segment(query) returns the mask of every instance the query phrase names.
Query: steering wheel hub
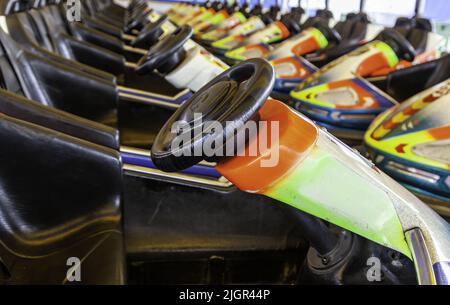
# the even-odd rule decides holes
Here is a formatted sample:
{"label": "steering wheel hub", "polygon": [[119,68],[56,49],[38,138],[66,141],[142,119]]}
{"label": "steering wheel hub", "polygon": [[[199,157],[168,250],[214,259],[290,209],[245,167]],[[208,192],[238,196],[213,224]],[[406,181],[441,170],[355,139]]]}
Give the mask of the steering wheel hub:
{"label": "steering wheel hub", "polygon": [[[238,82],[231,80],[226,81],[222,81],[213,85],[207,90],[198,95],[198,102],[193,104],[185,111],[186,118],[181,118],[190,123],[190,122],[194,123],[194,120],[200,117],[202,120],[206,119],[213,120],[213,113],[219,111],[224,107],[229,107],[231,103],[235,93],[238,88]],[[215,108],[211,108],[214,104]]]}
{"label": "steering wheel hub", "polygon": [[[203,160],[218,161],[225,156],[221,154],[212,156],[207,154],[203,148],[206,142],[215,143],[214,150],[218,152],[224,147],[227,141],[231,141],[237,131],[257,116],[259,110],[268,98],[274,83],[274,73],[273,68],[265,59],[252,59],[243,62],[229,69],[211,81],[180,107],[164,126],[156,138],[152,148],[152,160],[159,169],[170,172],[183,170],[192,166]],[[183,140],[178,139],[183,135]],[[219,124],[221,128],[216,128]]]}

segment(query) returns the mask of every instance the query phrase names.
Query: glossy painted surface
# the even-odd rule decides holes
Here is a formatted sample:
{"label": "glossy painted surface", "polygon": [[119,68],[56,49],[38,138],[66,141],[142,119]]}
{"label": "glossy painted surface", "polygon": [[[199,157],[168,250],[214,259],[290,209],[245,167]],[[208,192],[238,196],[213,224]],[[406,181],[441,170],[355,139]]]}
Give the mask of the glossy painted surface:
{"label": "glossy painted surface", "polygon": [[253,16],[246,22],[237,26],[231,30],[227,36],[219,40],[212,43],[212,47],[222,50],[226,51],[231,50],[235,48],[243,41],[246,36],[250,35],[255,32],[264,28],[265,24],[259,17]]}
{"label": "glossy painted surface", "polygon": [[379,116],[370,127],[365,136],[365,143],[373,159],[377,165],[392,176],[411,187],[414,191],[433,196],[434,194],[443,201],[450,202],[450,187],[449,183],[450,165],[450,81],[447,80],[413,97]]}
{"label": "glossy painted surface", "polygon": [[[260,112],[260,120],[279,122],[280,137],[277,142],[280,149],[273,147],[259,153],[257,157],[236,157],[220,164],[216,169],[242,190],[258,193],[277,199],[301,210],[340,226],[378,243],[396,250],[411,258],[411,254],[403,233],[403,229],[398,217],[387,185],[383,185],[378,177],[381,173],[368,162],[345,145],[321,130],[316,128],[314,124],[285,105],[276,101],[269,101]],[[260,161],[279,151],[279,164],[273,168],[260,166]]]}
{"label": "glossy painted surface", "polygon": [[222,23],[218,24],[217,28],[214,29],[202,34],[200,34],[200,39],[208,41],[214,41],[223,38],[228,32],[228,31],[237,26],[246,22],[247,21],[247,17],[246,17],[240,12],[236,12],[230,17],[223,21]]}
{"label": "glossy painted surface", "polygon": [[296,88],[298,84],[304,81],[318,70],[317,68],[302,57],[294,56],[276,59],[271,61],[271,63],[274,67],[276,75],[276,78],[274,87],[274,91],[285,92],[287,93]]}
{"label": "glossy painted surface", "polygon": [[398,103],[383,92],[366,81],[363,78],[385,67],[392,67],[398,63],[398,58],[390,46],[380,41],[375,41],[357,49],[325,66],[301,83],[290,94],[296,108],[315,120],[336,126],[365,130],[372,121],[378,114]]}
{"label": "glossy painted surface", "polygon": [[379,41],[374,41],[363,46],[331,62],[323,67],[304,82],[300,84],[298,88],[291,93],[291,95],[294,99],[298,93],[305,89],[335,81],[346,80],[352,79],[356,76],[365,77],[376,71],[385,67],[394,67],[398,62],[398,58],[390,46],[383,42]]}
{"label": "glossy painted surface", "polygon": [[281,43],[273,50],[269,56],[270,59],[274,59],[286,57],[294,55],[299,56],[325,48],[328,44],[328,40],[319,30],[315,28],[309,28]]}
{"label": "glossy painted surface", "polygon": [[[156,169],[156,167],[152,161],[149,152],[145,153],[138,153],[125,151],[121,153],[123,163],[128,165],[135,166],[143,167],[145,168]],[[202,165],[196,165],[182,172],[182,173],[209,177],[220,178],[221,176],[214,167]]]}

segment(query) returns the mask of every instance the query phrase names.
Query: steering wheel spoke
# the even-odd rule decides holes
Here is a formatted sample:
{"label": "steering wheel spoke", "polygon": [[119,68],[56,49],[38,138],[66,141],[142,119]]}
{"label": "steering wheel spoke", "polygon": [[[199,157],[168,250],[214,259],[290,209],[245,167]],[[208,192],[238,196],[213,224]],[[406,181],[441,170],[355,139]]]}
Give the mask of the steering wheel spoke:
{"label": "steering wheel spoke", "polygon": [[[159,169],[170,172],[183,170],[192,166],[203,160],[217,161],[224,157],[223,151],[226,146],[228,140],[233,138],[237,131],[256,117],[259,110],[268,98],[274,84],[274,73],[273,68],[265,59],[252,59],[243,62],[231,68],[212,80],[180,107],[164,126],[156,138],[152,148],[152,160]],[[183,121],[187,130],[185,129],[181,135],[191,135],[191,139],[184,141],[177,141],[178,132],[174,132],[176,125]],[[208,154],[203,149],[204,142],[214,143],[213,148],[215,155]],[[184,155],[180,155],[180,152],[188,152]]]}

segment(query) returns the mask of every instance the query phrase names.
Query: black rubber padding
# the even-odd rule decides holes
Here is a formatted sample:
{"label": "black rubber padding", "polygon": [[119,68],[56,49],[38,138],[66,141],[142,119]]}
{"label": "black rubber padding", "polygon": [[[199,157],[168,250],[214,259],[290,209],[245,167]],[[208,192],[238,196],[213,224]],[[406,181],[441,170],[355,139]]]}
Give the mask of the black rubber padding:
{"label": "black rubber padding", "polygon": [[159,41],[159,37],[163,34],[162,25],[168,21],[168,16],[164,14],[159,17],[157,21],[147,24],[137,37],[132,41],[132,46],[138,48],[148,48],[152,46]]}
{"label": "black rubber padding", "polygon": [[301,27],[299,23],[294,19],[294,17],[288,14],[286,15],[285,15],[281,18],[281,22],[287,27],[289,31],[291,36],[295,34],[300,33],[301,29]]}
{"label": "black rubber padding", "polygon": [[323,22],[319,22],[314,25],[314,27],[317,29],[327,38],[328,42],[338,44],[342,41],[342,38],[338,31],[330,27],[326,24]]}
{"label": "black rubber padding", "polygon": [[380,40],[386,42],[395,52],[399,58],[409,61],[413,61],[416,55],[416,52],[414,48],[408,40],[402,35],[394,29],[385,29],[379,34],[375,40]]}
{"label": "black rubber padding", "polygon": [[275,21],[275,18],[273,18],[272,13],[271,15],[268,11],[267,13],[261,15],[260,18],[264,23],[264,24],[268,25]]}
{"label": "black rubber padding", "polygon": [[[257,58],[245,61],[229,69],[211,81],[181,106],[162,128],[156,138],[152,148],[152,160],[158,169],[168,172],[172,172],[184,170],[204,160],[219,162],[224,157],[216,156],[206,156],[203,150],[203,145],[206,141],[218,144],[214,151],[223,151],[226,144],[235,134],[241,128],[249,121],[256,119],[259,110],[265,102],[272,90],[274,83],[274,71],[272,65],[265,60]],[[186,136],[190,140],[180,143],[181,147],[173,147],[174,139],[181,135]],[[223,127],[222,132],[218,131],[212,132],[214,128],[207,122],[216,121]],[[183,127],[178,133],[172,132],[175,124],[183,121]],[[196,113],[201,115],[201,125],[199,117]],[[199,128],[203,132],[198,132]]]}
{"label": "black rubber padding", "polygon": [[193,31],[191,27],[187,25],[184,25],[162,39],[158,43],[151,47],[146,55],[141,58],[135,72],[141,75],[147,74],[155,70],[157,70],[163,74],[168,73],[177,67],[185,58],[186,53],[183,47],[186,42],[191,38]]}

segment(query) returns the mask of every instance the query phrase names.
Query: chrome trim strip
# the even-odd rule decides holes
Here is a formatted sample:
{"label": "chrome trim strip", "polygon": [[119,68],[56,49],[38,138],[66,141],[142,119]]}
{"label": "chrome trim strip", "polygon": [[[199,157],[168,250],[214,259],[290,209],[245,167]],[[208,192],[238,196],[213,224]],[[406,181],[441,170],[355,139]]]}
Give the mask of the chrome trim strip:
{"label": "chrome trim strip", "polygon": [[[151,151],[149,150],[138,148],[131,147],[125,146],[121,146],[120,148],[120,152],[133,154],[136,155],[148,157],[150,158],[151,156]],[[203,161],[198,164],[200,165],[210,167],[216,167],[216,163],[209,162],[205,161]]]}
{"label": "chrome trim strip", "polygon": [[122,38],[123,40],[132,41],[135,39],[136,39],[137,36],[133,35],[131,35],[123,33],[122,36]]}
{"label": "chrome trim strip", "polygon": [[122,86],[117,86],[118,91],[125,91],[138,94],[141,95],[147,95],[150,97],[157,97],[162,99],[174,101],[185,95],[189,93],[190,91],[189,89],[185,89],[178,93],[177,95],[173,96],[164,95],[150,92],[136,89],[128,87]]}
{"label": "chrome trim strip", "polygon": [[406,241],[410,248],[412,254],[418,281],[419,285],[436,285],[436,280],[430,255],[426,244],[425,239],[420,229],[416,228],[405,232]]}
{"label": "chrome trim strip", "polygon": [[387,76],[375,76],[377,77],[373,77],[365,78],[365,79],[370,82],[378,81],[382,81],[387,79]]}
{"label": "chrome trim strip", "polygon": [[138,66],[136,63],[130,62],[127,61],[125,64],[126,67],[129,68],[136,69]]}
{"label": "chrome trim strip", "polygon": [[138,48],[134,48],[130,46],[126,45],[124,46],[124,50],[128,52],[137,54],[141,55],[145,55],[147,54],[147,50]]}
{"label": "chrome trim strip", "polygon": [[436,281],[438,285],[450,285],[450,261],[446,261],[448,262],[439,262],[433,265],[433,268],[435,276]]}
{"label": "chrome trim strip", "polygon": [[132,176],[142,177],[159,178],[171,180],[175,183],[177,182],[182,183],[194,183],[199,184],[205,186],[227,189],[232,188],[233,184],[224,178],[214,179],[209,179],[201,177],[194,176],[177,173],[167,173],[156,169],[152,169],[133,165],[124,164],[123,167],[125,174]]}
{"label": "chrome trim strip", "polygon": [[159,106],[171,109],[177,109],[181,106],[180,105],[168,102],[166,102],[154,99],[137,96],[120,92],[119,93],[119,97],[123,99],[128,101],[135,102],[152,105]]}
{"label": "chrome trim strip", "polygon": [[403,165],[403,164],[393,161],[388,161],[386,166],[389,170],[398,172],[410,177],[427,182],[433,184],[437,183],[440,179],[439,175],[424,171],[425,170],[418,169],[412,166]]}

